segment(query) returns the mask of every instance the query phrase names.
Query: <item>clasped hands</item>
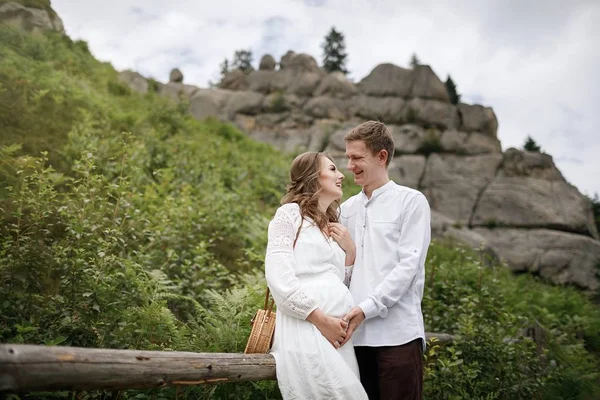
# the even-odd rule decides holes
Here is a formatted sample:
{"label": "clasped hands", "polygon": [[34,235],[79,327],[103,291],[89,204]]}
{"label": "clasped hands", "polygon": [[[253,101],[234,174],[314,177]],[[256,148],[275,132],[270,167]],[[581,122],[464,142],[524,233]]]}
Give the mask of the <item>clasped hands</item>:
{"label": "clasped hands", "polygon": [[340,348],[350,340],[353,334],[361,323],[364,321],[365,317],[363,310],[359,307],[355,305],[342,319],[324,315],[320,322],[315,324],[320,331],[331,344],[336,348]]}

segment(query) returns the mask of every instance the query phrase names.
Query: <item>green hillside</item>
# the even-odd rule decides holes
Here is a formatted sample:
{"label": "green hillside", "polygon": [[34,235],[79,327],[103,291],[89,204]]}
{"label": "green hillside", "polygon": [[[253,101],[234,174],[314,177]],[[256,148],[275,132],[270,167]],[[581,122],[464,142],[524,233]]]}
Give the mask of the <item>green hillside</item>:
{"label": "green hillside", "polygon": [[[283,193],[291,156],[282,154],[267,145],[254,142],[232,126],[213,119],[197,122],[186,113],[187,104],[175,104],[152,92],[142,96],[120,83],[112,65],[95,61],[85,43],[56,34],[28,35],[0,25],[0,342],[115,348],[233,352],[242,352],[249,330],[248,322],[262,298],[264,286],[262,271],[267,225]],[[600,397],[600,310],[575,289],[550,286],[529,276],[513,276],[505,267],[488,265],[481,255],[447,243],[433,243],[429,252],[424,310],[427,331],[457,334],[455,344],[443,347],[430,343],[427,354],[426,399],[590,399]],[[182,388],[177,398],[279,398],[275,381]],[[175,399],[175,388],[124,392],[120,399]],[[56,392],[11,398],[103,398],[103,393]],[[547,334],[540,346],[518,333],[538,323]],[[356,186],[346,185],[345,197],[356,192]]]}

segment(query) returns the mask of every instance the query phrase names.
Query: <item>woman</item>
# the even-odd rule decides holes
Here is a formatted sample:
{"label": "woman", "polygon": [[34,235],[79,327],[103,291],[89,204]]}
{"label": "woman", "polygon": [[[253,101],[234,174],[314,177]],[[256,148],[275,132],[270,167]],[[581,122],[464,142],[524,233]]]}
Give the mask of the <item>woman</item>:
{"label": "woman", "polygon": [[338,221],[338,209],[342,191],[343,174],[339,172],[331,159],[322,153],[309,152],[300,155],[293,161],[290,174],[291,182],[278,210],[269,225],[267,253],[265,263],[267,282],[277,305],[277,315],[273,346],[271,352],[275,357],[278,383],[284,399],[368,399],[360,382],[357,364],[351,340],[343,346],[339,346],[346,336],[347,322],[340,319],[355,305],[344,281],[354,262],[355,246],[347,231]]}

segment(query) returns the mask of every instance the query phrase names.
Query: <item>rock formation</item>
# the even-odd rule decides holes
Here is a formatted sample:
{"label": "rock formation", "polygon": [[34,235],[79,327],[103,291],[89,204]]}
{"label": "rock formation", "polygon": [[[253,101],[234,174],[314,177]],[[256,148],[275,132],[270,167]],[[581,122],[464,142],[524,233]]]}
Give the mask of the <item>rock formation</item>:
{"label": "rock formation", "polygon": [[[600,243],[589,201],[573,186],[566,181],[548,154],[526,152],[512,148],[503,152],[497,136],[498,122],[492,109],[481,105],[451,104],[445,86],[427,64],[407,69],[389,63],[376,66],[369,75],[355,85],[340,73],[327,74],[310,55],[288,51],[277,64],[271,55],[262,56],[258,70],[247,73],[236,69],[225,75],[219,88],[205,89],[183,83],[183,74],[177,69],[172,70],[167,84],[150,81],[134,71],[121,71],[120,80],[138,92],[145,93],[151,88],[176,101],[183,99],[189,102],[189,111],[197,119],[213,116],[232,122],[251,137],[289,152],[328,151],[341,166],[345,166],[343,135],[350,129],[365,120],[380,120],[388,125],[395,139],[396,153],[390,165],[390,177],[398,183],[420,190],[426,195],[432,208],[432,229],[435,236],[454,239],[501,259],[516,271],[530,271],[558,283],[570,283],[591,291],[599,290]],[[51,10],[31,8],[10,2],[0,5],[0,21],[28,31],[54,30],[63,32],[62,22]]]}
{"label": "rock formation", "polygon": [[64,29],[62,21],[51,8],[39,8],[31,6],[27,7],[15,2],[8,2],[0,5],[0,22],[4,24],[9,24],[28,32],[55,31],[63,33]]}
{"label": "rock formation", "polygon": [[175,68],[176,69],[172,69],[170,73],[169,82],[174,83],[183,83],[183,78],[184,80],[183,74],[179,69]]}
{"label": "rock formation", "polygon": [[[512,148],[503,152],[497,136],[498,122],[492,109],[481,105],[451,104],[445,86],[428,65],[407,69],[390,64],[380,64],[357,84],[350,83],[341,73],[326,74],[311,56],[290,51],[281,58],[278,70],[271,55],[262,57],[259,70],[246,74],[238,70],[228,72],[219,89],[204,89],[175,82],[164,85],[159,91],[175,99],[182,96],[189,101],[191,114],[199,119],[215,116],[232,122],[254,139],[271,144],[284,151],[297,152],[308,150],[329,151],[341,166],[345,165],[343,135],[362,121],[374,119],[385,122],[391,128],[396,144],[396,153],[390,165],[390,175],[397,183],[418,189],[426,195],[432,208],[432,228],[435,236],[452,238],[503,260],[515,271],[530,271],[558,283],[570,283],[591,291],[599,288],[600,243],[589,201],[573,186],[566,181],[548,154],[527,152]],[[140,86],[136,76],[125,79],[133,89]]]}

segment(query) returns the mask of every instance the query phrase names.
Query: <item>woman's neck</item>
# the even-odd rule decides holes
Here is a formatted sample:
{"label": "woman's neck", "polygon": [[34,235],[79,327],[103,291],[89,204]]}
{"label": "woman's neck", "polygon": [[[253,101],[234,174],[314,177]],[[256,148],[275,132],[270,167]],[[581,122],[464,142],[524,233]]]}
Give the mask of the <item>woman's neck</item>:
{"label": "woman's neck", "polygon": [[325,214],[326,214],[329,207],[333,201],[329,199],[327,199],[319,198],[319,210]]}

